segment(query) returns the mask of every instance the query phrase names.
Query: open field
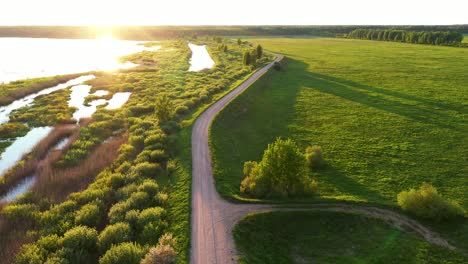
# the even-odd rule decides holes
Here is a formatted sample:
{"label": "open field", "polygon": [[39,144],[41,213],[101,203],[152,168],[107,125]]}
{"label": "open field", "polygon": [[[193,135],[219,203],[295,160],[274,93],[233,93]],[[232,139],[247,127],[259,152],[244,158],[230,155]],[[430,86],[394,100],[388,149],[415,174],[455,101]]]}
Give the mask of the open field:
{"label": "open field", "polygon": [[[468,80],[465,70],[468,60],[468,50],[458,48],[338,39],[257,39],[266,49],[286,55],[282,73],[269,73],[250,88],[223,111],[214,122],[211,132],[211,141],[217,189],[226,198],[240,198],[239,186],[243,176],[242,170],[244,161],[260,160],[264,149],[278,136],[294,138],[303,148],[309,145],[319,145],[323,147],[326,163],[325,168],[310,175],[318,181],[318,194],[310,198],[299,198],[292,201],[328,201],[345,200],[374,203],[394,207],[399,191],[417,187],[423,182],[433,183],[444,197],[458,201],[464,208],[468,207],[467,184],[467,130],[467,95],[466,91]],[[464,249],[468,244],[467,232],[468,225],[466,220],[456,223],[430,224]]]}
{"label": "open field", "polygon": [[237,224],[234,233],[235,240],[242,256],[240,263],[247,263],[251,264],[260,263],[466,263],[467,257],[430,244],[414,235],[402,232],[380,221],[352,214],[324,212],[277,212],[249,215]]}

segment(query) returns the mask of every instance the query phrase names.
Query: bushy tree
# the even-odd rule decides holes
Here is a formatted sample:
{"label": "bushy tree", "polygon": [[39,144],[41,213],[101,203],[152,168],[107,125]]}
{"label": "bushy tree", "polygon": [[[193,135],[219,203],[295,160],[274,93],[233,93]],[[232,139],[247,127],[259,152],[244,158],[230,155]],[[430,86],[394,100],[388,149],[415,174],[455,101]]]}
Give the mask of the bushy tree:
{"label": "bushy tree", "polygon": [[242,44],[242,41],[239,37],[237,40],[237,44],[240,45]]}
{"label": "bushy tree", "polygon": [[247,177],[242,181],[240,189],[242,193],[257,197],[264,197],[275,196],[286,197],[308,193],[313,191],[315,183],[308,177],[308,167],[306,158],[294,141],[290,139],[284,140],[278,137],[274,143],[269,144],[263,155],[262,159],[259,163],[250,161],[244,164],[244,175]]}
{"label": "bushy tree", "polygon": [[459,216],[464,216],[466,212],[458,203],[444,199],[431,184],[423,183],[419,189],[411,189],[407,191],[403,191],[398,194],[397,199],[399,206],[403,209],[423,218],[433,219],[437,220],[453,218]]}
{"label": "bushy tree", "polygon": [[174,109],[174,104],[173,106],[172,100],[165,95],[161,96],[156,99],[155,109],[155,113],[159,121],[162,123],[169,121],[172,118]]}
{"label": "bushy tree", "polygon": [[112,246],[99,260],[99,264],[139,264],[145,253],[143,249],[139,245],[132,243],[127,242],[118,245]]}
{"label": "bushy tree", "polygon": [[263,49],[261,45],[259,45],[261,44],[257,45],[256,49],[256,53],[257,59],[260,59],[262,57],[263,53]]}
{"label": "bushy tree", "polygon": [[130,241],[131,237],[131,229],[129,223],[120,222],[115,224],[107,226],[101,233],[98,238],[98,247],[101,252],[106,252],[112,245],[116,245],[121,243]]}
{"label": "bushy tree", "polygon": [[75,217],[75,223],[78,225],[85,225],[91,227],[95,227],[98,225],[100,218],[100,208],[98,203],[91,203],[84,205],[81,209],[76,212]]}
{"label": "bushy tree", "polygon": [[250,59],[251,65],[255,65],[257,60],[257,51],[254,49],[253,48],[250,52]]}
{"label": "bushy tree", "polygon": [[311,169],[317,169],[323,166],[324,164],[323,154],[322,149],[320,146],[310,146],[308,147],[307,147],[305,152],[305,156],[307,160],[308,164]]}
{"label": "bushy tree", "polygon": [[248,51],[244,51],[243,58],[243,65],[246,66],[251,65],[251,59],[250,52]]}

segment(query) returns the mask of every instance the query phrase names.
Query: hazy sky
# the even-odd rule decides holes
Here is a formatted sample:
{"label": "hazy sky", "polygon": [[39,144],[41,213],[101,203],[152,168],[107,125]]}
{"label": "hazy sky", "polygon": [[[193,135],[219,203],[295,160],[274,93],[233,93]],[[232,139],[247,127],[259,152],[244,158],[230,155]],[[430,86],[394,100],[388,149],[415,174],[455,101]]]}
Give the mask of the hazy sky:
{"label": "hazy sky", "polygon": [[0,0],[0,25],[176,25],[269,25],[273,24],[292,25],[384,24],[468,24],[468,0],[325,0],[319,1],[311,0],[174,0]]}

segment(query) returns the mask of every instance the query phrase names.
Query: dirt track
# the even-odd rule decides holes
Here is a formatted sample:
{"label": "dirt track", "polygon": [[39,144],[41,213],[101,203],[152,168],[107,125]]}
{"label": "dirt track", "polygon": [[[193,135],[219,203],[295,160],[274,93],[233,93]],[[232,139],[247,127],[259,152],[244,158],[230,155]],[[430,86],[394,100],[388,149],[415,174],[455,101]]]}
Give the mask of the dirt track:
{"label": "dirt track", "polygon": [[[191,256],[190,263],[195,264],[226,263],[237,263],[237,257],[232,232],[235,223],[249,213],[256,212],[278,210],[313,210],[334,211],[355,213],[383,220],[402,230],[414,232],[420,235],[429,242],[448,248],[455,249],[448,242],[435,233],[426,228],[414,220],[390,210],[367,206],[355,206],[344,204],[323,204],[309,205],[302,208],[281,208],[273,205],[255,204],[233,204],[221,198],[215,188],[208,142],[209,128],[215,116],[231,101],[257,80],[273,66],[272,62],[254,74],[247,80],[231,92],[219,100],[198,117],[192,131],[192,204],[191,227]],[[280,61],[284,56],[277,55],[276,61]]]}

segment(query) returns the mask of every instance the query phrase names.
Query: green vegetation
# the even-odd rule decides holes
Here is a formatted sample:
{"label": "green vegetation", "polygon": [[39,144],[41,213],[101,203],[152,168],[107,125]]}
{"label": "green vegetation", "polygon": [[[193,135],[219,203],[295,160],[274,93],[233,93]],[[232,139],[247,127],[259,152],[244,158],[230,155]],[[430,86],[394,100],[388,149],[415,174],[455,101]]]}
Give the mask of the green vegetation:
{"label": "green vegetation", "polygon": [[79,74],[71,74],[73,75],[68,75],[49,77],[36,78],[23,80],[14,81],[6,84],[2,83],[0,85],[0,106],[8,105],[15,100],[23,97],[30,94],[35,93],[46,88],[52,87],[57,85],[61,83],[64,83],[79,76]]}
{"label": "green vegetation", "polygon": [[448,201],[439,195],[436,188],[429,184],[425,183],[417,190],[411,189],[408,191],[403,191],[398,194],[398,203],[402,209],[409,211],[420,217],[439,220],[444,219],[448,219],[456,217],[465,217],[465,210],[457,203],[453,201]]}
{"label": "green vegetation", "polygon": [[302,195],[314,192],[315,183],[309,178],[308,173],[307,159],[294,141],[290,139],[284,140],[277,138],[275,142],[268,145],[260,162],[249,161],[244,163],[244,174],[246,178],[242,181],[240,189],[241,193],[244,193],[254,197],[288,197]]}
{"label": "green vegetation", "polygon": [[[468,156],[466,110],[468,75],[464,72],[468,61],[468,50],[459,48],[386,42],[367,42],[345,39],[255,39],[266,49],[286,55],[281,71],[271,71],[236,99],[219,114],[212,127],[210,140],[217,188],[222,196],[232,199],[243,199],[239,189],[243,178],[242,163],[251,160],[260,160],[264,149],[279,136],[294,139],[303,150],[310,145],[321,146],[327,165],[317,171],[312,171],[311,176],[317,181],[317,194],[307,199],[298,197],[295,202],[355,201],[397,207],[397,196],[401,191],[419,187],[424,182],[431,183],[444,198],[458,202],[464,209],[468,207],[467,184],[468,167],[461,157]],[[462,249],[468,247],[468,222],[465,218],[438,223],[422,220]]]}
{"label": "green vegetation", "polygon": [[449,45],[456,46],[460,45],[463,39],[463,34],[456,32],[439,32],[421,31],[423,32],[400,30],[386,30],[364,29],[357,29],[350,32],[347,36],[348,38],[359,39],[402,42],[420,44],[445,45]]}
{"label": "green vegetation", "polygon": [[260,263],[466,263],[468,258],[459,253],[432,245],[412,234],[405,233],[382,222],[357,215],[334,212],[277,212],[273,213],[265,213],[248,216],[238,223],[234,231],[235,242],[241,254],[240,263],[247,263],[251,264]]}
{"label": "green vegetation", "polygon": [[[244,67],[242,63],[242,47],[220,40],[231,48],[226,51],[217,49],[217,44],[211,39],[199,39],[193,41],[207,44],[210,54],[217,64],[213,69],[200,72],[187,72],[190,51],[185,40],[167,41],[158,43],[163,48],[156,52],[144,52],[123,58],[136,63],[146,60],[145,66],[109,74],[100,74],[89,83],[95,90],[104,89],[110,92],[133,92],[125,107],[112,111],[99,107],[93,118],[84,122],[76,136],[47,171],[46,175],[39,177],[40,192],[36,190],[4,208],[3,212],[10,212],[14,208],[24,204],[34,206],[34,210],[29,210],[29,218],[23,217],[22,226],[18,225],[16,214],[1,214],[0,219],[0,257],[12,258],[10,242],[14,241],[17,248],[23,243],[30,243],[23,247],[17,261],[47,260],[55,263],[67,260],[71,262],[102,263],[137,263],[150,251],[149,261],[166,256],[171,261],[177,257],[177,263],[186,263],[188,259],[189,230],[190,146],[190,125],[200,111],[252,73],[253,70],[269,62],[270,57],[262,57],[255,67]],[[94,251],[80,251],[60,243],[47,251],[39,241],[45,237],[53,236],[63,241],[64,235],[78,227],[96,231]],[[160,242],[165,233],[172,233],[174,237],[170,244]],[[47,187],[61,192],[50,197],[44,193]],[[93,163],[108,164],[97,170]],[[9,233],[12,228],[21,232]],[[31,235],[26,238],[27,230]],[[111,149],[105,150],[109,144]]]}
{"label": "green vegetation", "polygon": [[70,120],[75,109],[68,106],[68,102],[70,98],[70,89],[63,89],[50,94],[40,96],[35,99],[32,105],[18,109],[11,113],[10,118],[10,122],[19,122],[26,123],[32,127],[47,126],[70,122]]}

